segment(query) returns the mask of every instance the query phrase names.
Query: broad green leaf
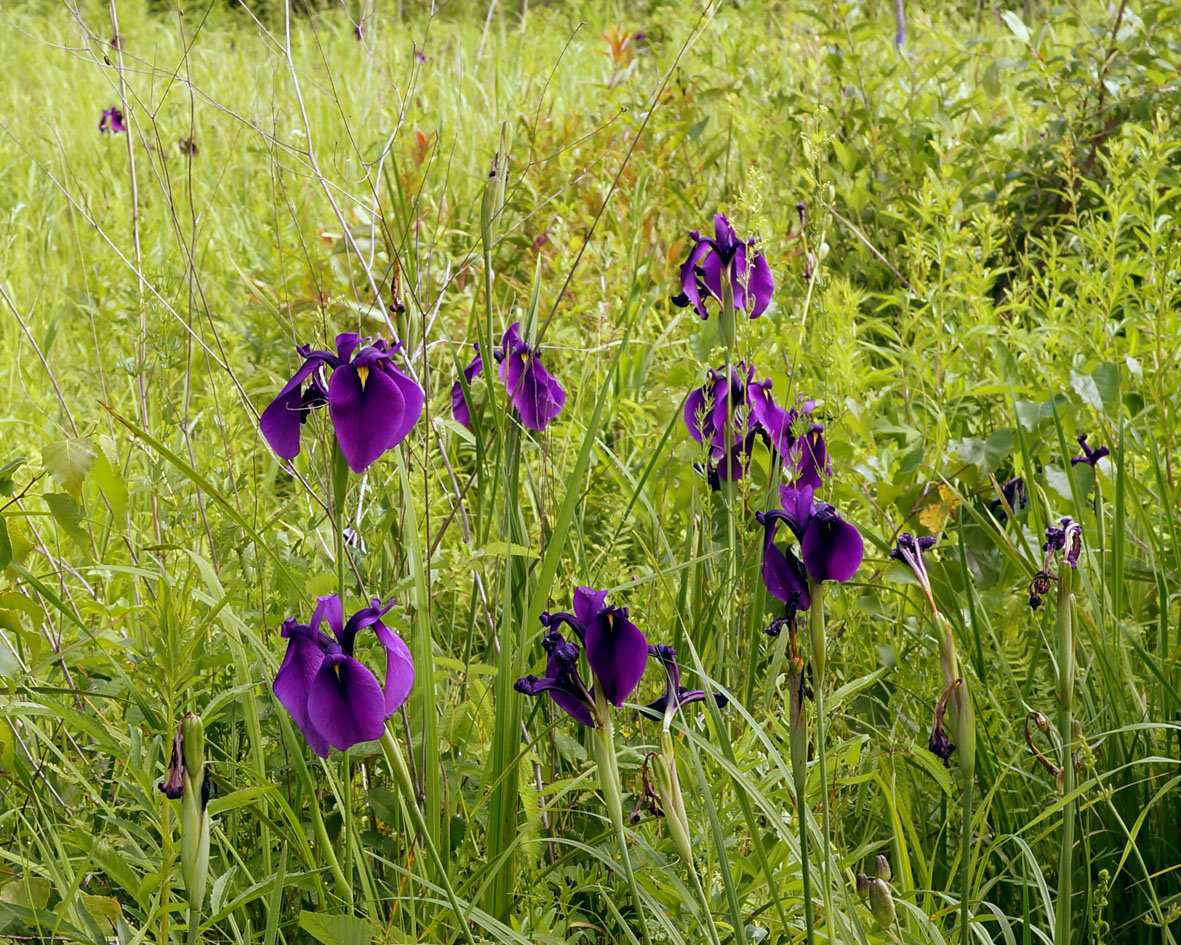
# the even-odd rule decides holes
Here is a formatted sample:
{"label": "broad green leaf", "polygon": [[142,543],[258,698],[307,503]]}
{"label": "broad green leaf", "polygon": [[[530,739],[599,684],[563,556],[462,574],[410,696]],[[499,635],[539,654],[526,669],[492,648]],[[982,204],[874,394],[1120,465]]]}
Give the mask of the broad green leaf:
{"label": "broad green leaf", "polygon": [[42,451],[42,458],[45,468],[60,485],[77,498],[82,481],[95,463],[96,454],[91,444],[83,438],[74,438],[47,444]]}
{"label": "broad green leaf", "polygon": [[87,532],[81,525],[82,520],[81,509],[73,497],[64,493],[48,493],[43,497],[53,517],[60,527],[76,542],[80,545],[85,546],[88,540]]}
{"label": "broad green leaf", "polygon": [[365,920],[347,915],[317,913],[302,911],[299,917],[299,926],[316,940],[324,945],[370,945],[374,936],[374,927]]}

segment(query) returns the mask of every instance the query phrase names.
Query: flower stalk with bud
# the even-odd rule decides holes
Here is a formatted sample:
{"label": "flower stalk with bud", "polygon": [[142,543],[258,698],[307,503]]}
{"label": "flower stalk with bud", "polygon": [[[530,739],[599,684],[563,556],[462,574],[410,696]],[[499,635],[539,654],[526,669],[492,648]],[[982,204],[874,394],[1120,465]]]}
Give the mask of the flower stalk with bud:
{"label": "flower stalk with bud", "polygon": [[[951,624],[936,604],[923,556],[937,541],[932,537],[916,537],[908,533],[901,533],[890,556],[903,563],[913,572],[928,602],[937,632],[943,690],[936,708],[934,723],[929,742],[929,749],[949,767],[951,754],[955,752],[961,777],[962,801],[960,887],[961,943],[969,942],[971,878],[971,847],[975,754],[975,729],[971,696],[966,677],[959,663]],[[953,744],[943,724],[945,717],[955,738]]]}
{"label": "flower stalk with bud", "polygon": [[199,936],[200,912],[204,901],[208,874],[210,829],[207,808],[210,792],[209,772],[204,763],[204,731],[200,718],[192,713],[186,713],[174,738],[168,776],[158,787],[170,799],[181,801],[181,871],[189,913],[188,942],[196,942]]}

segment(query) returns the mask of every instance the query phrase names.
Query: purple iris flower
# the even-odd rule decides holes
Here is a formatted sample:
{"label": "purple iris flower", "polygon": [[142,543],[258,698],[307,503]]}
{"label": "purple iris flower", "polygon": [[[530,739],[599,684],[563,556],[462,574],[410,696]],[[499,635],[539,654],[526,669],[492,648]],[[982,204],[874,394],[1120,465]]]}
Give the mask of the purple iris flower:
{"label": "purple iris flower", "polygon": [[1028,601],[1031,609],[1036,610],[1042,603],[1044,597],[1059,578],[1048,571],[1057,553],[1062,552],[1066,562],[1072,569],[1077,569],[1082,547],[1082,526],[1067,517],[1061,519],[1058,526],[1049,526],[1046,531],[1046,540],[1042,546],[1044,557],[1043,567],[1034,577],[1028,587]]}
{"label": "purple iris flower", "polygon": [[700,444],[709,446],[710,453],[710,476],[729,481],[740,479],[746,470],[755,432],[747,401],[748,386],[753,375],[753,369],[741,362],[731,370],[728,383],[725,369],[709,370],[707,384],[689,393],[684,409],[684,420],[691,437]]}
{"label": "purple iris flower", "polygon": [[[660,661],[666,673],[666,688],[664,694],[640,710],[651,718],[661,718],[674,712],[680,707],[691,703],[705,700],[709,694],[702,690],[689,690],[680,683],[680,670],[677,662],[675,649],[667,645],[655,645],[648,648],[649,655]],[[719,709],[730,701],[724,693],[714,693],[713,697]]]}
{"label": "purple iris flower", "polygon": [[500,365],[500,377],[505,383],[510,398],[526,428],[540,432],[557,416],[566,400],[566,394],[558,382],[541,366],[539,350],[525,343],[519,334],[519,323],[514,322],[505,333],[495,356]]}
{"label": "purple iris flower", "polygon": [[[863,540],[855,526],[842,520],[832,505],[814,500],[811,486],[795,489],[783,486],[780,490],[783,509],[755,514],[764,529],[763,580],[770,594],[799,611],[809,609],[808,583],[832,580],[843,583],[850,579],[861,564],[864,552]],[[799,556],[774,544],[778,522],[785,522],[799,543]]]}
{"label": "purple iris flower", "polygon": [[[458,380],[453,383],[451,397],[453,418],[460,424],[469,429],[471,428],[470,406],[464,396],[462,384]],[[475,377],[482,373],[483,365],[478,343],[475,346],[476,354],[472,361],[463,369],[463,375],[469,389]]]}
{"label": "purple iris flower", "polygon": [[394,366],[392,359],[402,343],[391,345],[380,339],[371,340],[354,333],[341,333],[336,338],[337,354],[304,346],[296,348],[305,362],[260,417],[260,428],[271,446],[282,459],[291,460],[299,453],[301,427],[311,409],[327,404],[337,440],[348,465],[356,473],[361,473],[386,451],[401,444],[421,415],[424,397],[420,386]]}
{"label": "purple iris flower", "polygon": [[580,641],[594,680],[610,703],[620,707],[638,684],[645,668],[649,651],[647,641],[642,632],[630,621],[627,609],[606,605],[607,592],[579,586],[573,595],[574,613],[542,613],[540,620],[548,632],[542,643],[547,655],[546,677],[540,678],[532,674],[516,681],[514,689],[530,696],[548,692],[561,709],[584,725],[595,727],[595,703],[593,686],[587,686],[580,678],[577,667],[580,645],[571,641],[566,641],[558,629],[561,624],[567,625]]}
{"label": "purple iris flower", "polygon": [[833,470],[827,453],[823,424],[814,422],[798,437],[793,432],[793,428],[815,408],[812,400],[798,400],[798,408],[783,409],[776,404],[771,394],[772,382],[767,379],[748,385],[748,400],[752,417],[757,428],[771,446],[785,461],[793,484],[798,488],[809,486],[816,490],[822,485],[823,477],[831,477]]}
{"label": "purple iris flower", "polygon": [[98,128],[99,131],[105,133],[109,132],[114,133],[126,132],[127,128],[124,122],[124,116],[120,109],[116,106],[113,106],[103,111]]}
{"label": "purple iris flower", "polygon": [[[329,746],[344,750],[357,743],[381,738],[385,721],[407,700],[415,675],[410,651],[401,638],[382,623],[382,617],[393,605],[374,600],[344,623],[341,598],[334,594],[319,598],[309,626],[291,619],[284,622],[281,632],[289,646],[273,684],[274,693],[291,715],[316,755],[327,758]],[[352,656],[357,632],[371,626],[386,652],[385,689],[369,669]],[[326,621],[333,635],[321,631],[320,626]]]}
{"label": "purple iris flower", "polygon": [[1083,451],[1082,455],[1076,456],[1071,459],[1071,466],[1084,463],[1094,468],[1100,459],[1109,456],[1110,450],[1105,446],[1100,446],[1092,449],[1086,442],[1088,437],[1086,434],[1080,434],[1076,438],[1079,445]]}
{"label": "purple iris flower", "polygon": [[698,230],[690,233],[694,245],[680,271],[682,292],[671,299],[674,304],[681,307],[692,306],[700,318],[707,320],[709,313],[704,302],[711,298],[721,303],[723,296],[723,280],[730,280],[735,312],[745,312],[753,319],[760,316],[770,302],[774,289],[774,281],[769,267],[762,254],[753,250],[754,240],[740,241],[725,215],[715,214],[715,238],[702,237]]}

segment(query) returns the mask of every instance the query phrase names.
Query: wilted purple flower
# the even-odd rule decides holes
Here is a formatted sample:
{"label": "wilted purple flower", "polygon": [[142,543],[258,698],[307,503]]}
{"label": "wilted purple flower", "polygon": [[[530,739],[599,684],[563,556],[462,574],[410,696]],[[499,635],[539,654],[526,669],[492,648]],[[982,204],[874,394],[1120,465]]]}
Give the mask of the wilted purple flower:
{"label": "wilted purple flower", "polygon": [[357,474],[369,467],[381,454],[402,442],[422,414],[423,392],[416,383],[394,366],[392,359],[402,343],[391,346],[383,340],[364,339],[356,333],[342,333],[336,337],[336,354],[303,346],[296,348],[305,362],[260,417],[260,428],[271,446],[281,458],[291,460],[299,453],[301,426],[312,409],[327,403],[336,438],[349,467]]}
{"label": "wilted purple flower", "polygon": [[183,798],[184,788],[183,730],[179,728],[173,740],[167,778],[157,784],[158,789],[170,799],[177,800]]}
{"label": "wilted purple flower", "polygon": [[925,536],[917,538],[908,532],[903,532],[897,538],[895,548],[891,550],[890,557],[907,565],[915,575],[933,609],[937,609],[935,605],[928,575],[923,558],[923,553],[935,545],[938,540],[934,537]]}
{"label": "wilted purple flower", "polygon": [[1071,459],[1071,466],[1084,463],[1094,468],[1100,460],[1110,454],[1108,447],[1104,446],[1100,446],[1092,449],[1086,442],[1088,437],[1086,434],[1079,434],[1076,438],[1079,445],[1083,451],[1082,455],[1076,456]]}
{"label": "wilted purple flower", "polygon": [[105,133],[109,132],[114,133],[126,132],[127,128],[124,122],[124,116],[118,106],[112,106],[103,111],[98,128],[99,131]]}
{"label": "wilted purple flower", "polygon": [[566,400],[566,395],[560,384],[541,366],[539,350],[525,343],[519,333],[519,323],[514,322],[505,333],[495,356],[500,365],[500,377],[505,383],[511,401],[526,428],[540,432],[557,416]]}
{"label": "wilted purple flower", "polygon": [[1000,486],[1001,497],[996,498],[989,503],[989,509],[999,522],[1003,522],[1007,519],[1006,505],[1015,513],[1028,505],[1028,499],[1025,485],[1022,477],[1016,477],[1007,481]]}
{"label": "wilted purple flower", "polygon": [[[817,583],[832,579],[842,584],[850,579],[860,565],[864,554],[863,540],[855,526],[842,520],[833,505],[814,500],[814,491],[810,486],[798,489],[780,486],[782,509],[763,513],[761,520],[768,532],[764,546],[773,545],[775,528],[779,521],[786,522],[800,544],[800,556],[809,579]],[[775,594],[772,584],[768,582],[768,590]],[[805,610],[808,606],[802,605],[796,609]],[[766,552],[763,566],[766,570]]]}
{"label": "wilted purple flower", "polygon": [[1060,526],[1052,526],[1046,529],[1046,541],[1042,547],[1046,555],[1046,563],[1047,569],[1054,552],[1063,551],[1066,562],[1073,568],[1077,568],[1078,559],[1081,552],[1081,527],[1071,519],[1067,517],[1060,520]]}
{"label": "wilted purple flower", "polygon": [[633,825],[639,823],[642,818],[641,810],[646,807],[651,815],[657,817],[664,817],[665,813],[662,800],[653,786],[649,771],[649,764],[652,758],[660,758],[657,752],[649,752],[644,759],[641,770],[641,792],[637,799],[636,804],[629,818],[629,822]]}
{"label": "wilted purple flower", "polygon": [[949,760],[956,746],[951,741],[943,725],[949,699],[953,691],[963,683],[962,679],[956,679],[945,689],[938,701],[935,709],[933,725],[928,744],[929,750],[944,762],[945,767],[950,767]]}
{"label": "wilted purple flower", "polygon": [[698,230],[690,233],[694,245],[680,271],[682,292],[671,300],[680,307],[692,306],[700,318],[707,319],[709,314],[704,302],[711,298],[721,304],[723,297],[723,282],[728,280],[731,287],[735,312],[745,312],[753,319],[760,316],[770,302],[774,289],[774,281],[769,267],[762,254],[753,250],[754,240],[741,242],[725,215],[715,214],[715,238],[702,237]]}
{"label": "wilted purple flower", "polygon": [[619,707],[634,690],[642,676],[648,658],[648,644],[642,632],[630,621],[627,609],[606,605],[606,591],[596,591],[587,587],[577,587],[573,595],[574,613],[542,613],[541,622],[548,630],[543,646],[549,654],[546,677],[526,676],[515,683],[515,690],[531,696],[548,691],[560,707],[583,725],[595,726],[594,688],[585,685],[577,674],[579,645],[565,640],[556,628],[564,623],[575,633],[584,648],[595,686],[600,686],[607,701]]}
{"label": "wilted purple flower", "polygon": [[[680,683],[680,672],[675,649],[667,645],[655,645],[648,648],[649,655],[659,660],[666,674],[666,688],[664,694],[643,708],[642,712],[652,718],[669,718],[679,707],[704,700],[710,695],[703,690],[689,690]],[[714,693],[713,697],[719,709],[730,701],[724,693]]]}
{"label": "wilted purple flower", "polygon": [[[463,386],[457,379],[452,385],[451,396],[453,418],[466,428],[471,428],[470,406],[464,396]],[[463,369],[463,376],[469,389],[475,377],[482,373],[483,366],[478,344],[475,345],[476,354],[472,361]]]}
{"label": "wilted purple flower", "polygon": [[[385,721],[407,700],[415,675],[412,657],[404,641],[380,620],[392,605],[374,600],[344,623],[341,598],[334,594],[319,598],[309,626],[292,619],[284,622],[281,632],[289,644],[272,689],[294,720],[316,755],[327,758],[329,746],[344,750],[360,742],[381,738]],[[386,652],[385,690],[371,671],[352,656],[357,632],[371,626]],[[324,621],[332,631],[331,636],[319,629]]]}

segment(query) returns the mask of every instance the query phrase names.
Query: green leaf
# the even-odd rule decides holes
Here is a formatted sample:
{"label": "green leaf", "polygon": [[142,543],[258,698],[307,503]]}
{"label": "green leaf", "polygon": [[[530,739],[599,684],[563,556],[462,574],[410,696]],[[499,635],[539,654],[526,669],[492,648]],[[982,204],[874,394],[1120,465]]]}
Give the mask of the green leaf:
{"label": "green leaf", "polygon": [[316,940],[324,945],[369,945],[373,940],[374,929],[370,923],[362,919],[345,915],[316,913],[301,911],[298,925]]}
{"label": "green leaf", "polygon": [[87,533],[81,524],[82,519],[80,507],[73,497],[64,493],[50,493],[43,496],[57,524],[76,542],[83,546],[87,545],[88,539]]}
{"label": "green leaf", "polygon": [[1071,387],[1084,403],[1101,412],[1104,408],[1103,399],[1095,379],[1090,375],[1081,374],[1072,370],[1070,374]]}
{"label": "green leaf", "polygon": [[80,486],[86,475],[93,467],[96,457],[94,449],[86,439],[77,438],[53,442],[42,449],[42,459],[45,467],[60,485],[77,498]]}
{"label": "green leaf", "polygon": [[22,456],[9,461],[0,467],[0,495],[10,496],[14,493],[13,481],[15,473],[19,468],[27,462],[26,458]]}
{"label": "green leaf", "polygon": [[1018,15],[1011,11],[1005,11],[1001,13],[1001,17],[1015,38],[1024,44],[1028,45],[1030,41],[1030,34],[1028,29]]}
{"label": "green leaf", "polygon": [[0,517],[0,569],[5,568],[12,561],[12,547],[9,535],[6,521]]}
{"label": "green leaf", "polygon": [[109,504],[115,525],[120,526],[126,522],[128,506],[128,491],[119,468],[114,441],[110,436],[104,434],[99,437],[100,448],[95,458],[92,473],[93,478]]}
{"label": "green leaf", "polygon": [[1119,388],[1119,370],[1117,364],[1106,362],[1098,365],[1092,372],[1091,376],[1101,397],[1104,407],[1109,411],[1118,405],[1120,395]]}

